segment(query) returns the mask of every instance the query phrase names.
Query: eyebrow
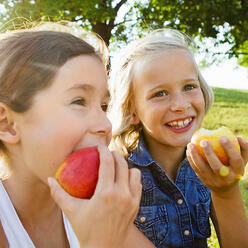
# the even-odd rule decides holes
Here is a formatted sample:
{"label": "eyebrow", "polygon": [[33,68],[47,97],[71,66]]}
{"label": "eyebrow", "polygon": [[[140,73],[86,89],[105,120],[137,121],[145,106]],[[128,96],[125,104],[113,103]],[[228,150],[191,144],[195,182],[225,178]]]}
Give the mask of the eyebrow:
{"label": "eyebrow", "polygon": [[[95,87],[89,84],[83,83],[80,83],[76,84],[73,86],[67,89],[67,91],[77,90],[80,89],[85,91],[88,92],[92,93],[95,89]],[[107,90],[104,96],[109,98],[110,97],[110,93],[109,90]]]}
{"label": "eyebrow", "polygon": [[[167,83],[158,83],[155,87],[148,89],[147,91],[148,95],[149,93],[154,91],[155,90],[159,88],[163,88],[166,84]],[[181,79],[181,83],[186,83],[195,81],[196,82],[198,81],[199,83],[199,79],[197,78],[186,78],[182,80]]]}
{"label": "eyebrow", "polygon": [[187,78],[183,80],[181,81],[183,82],[187,82],[185,83],[189,82],[194,81],[199,81],[199,80],[198,76],[197,78]]}

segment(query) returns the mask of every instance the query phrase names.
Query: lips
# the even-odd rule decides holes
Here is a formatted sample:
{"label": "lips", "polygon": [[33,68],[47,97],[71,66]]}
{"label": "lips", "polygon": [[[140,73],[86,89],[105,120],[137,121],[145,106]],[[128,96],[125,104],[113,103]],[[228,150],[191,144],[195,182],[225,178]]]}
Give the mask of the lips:
{"label": "lips", "polygon": [[187,117],[187,118],[176,120],[174,120],[165,124],[166,126],[167,127],[174,132],[178,133],[179,132],[184,132],[188,130],[192,126],[193,122],[193,117]]}

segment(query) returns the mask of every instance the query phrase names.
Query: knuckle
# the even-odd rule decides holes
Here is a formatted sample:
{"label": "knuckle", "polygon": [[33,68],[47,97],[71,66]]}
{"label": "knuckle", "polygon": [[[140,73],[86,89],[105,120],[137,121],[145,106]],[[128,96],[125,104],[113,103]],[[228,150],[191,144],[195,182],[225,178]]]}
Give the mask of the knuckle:
{"label": "knuckle", "polygon": [[99,197],[105,204],[107,204],[111,203],[114,199],[115,198],[114,195],[113,190],[109,189],[105,189],[105,190],[100,192]]}
{"label": "knuckle", "polygon": [[233,156],[231,160],[232,163],[235,164],[244,164],[242,162],[242,158],[240,156],[234,155]]}
{"label": "knuckle", "polygon": [[113,160],[111,156],[103,156],[105,157],[101,157],[101,163],[108,164],[113,164]]}
{"label": "knuckle", "polygon": [[132,200],[130,193],[126,191],[124,192],[119,196],[121,201],[125,203],[127,202],[131,202],[131,198]]}
{"label": "knuckle", "polygon": [[119,201],[122,206],[125,207],[125,208],[133,205],[133,200],[131,194],[127,192],[124,193],[120,195],[119,196]]}

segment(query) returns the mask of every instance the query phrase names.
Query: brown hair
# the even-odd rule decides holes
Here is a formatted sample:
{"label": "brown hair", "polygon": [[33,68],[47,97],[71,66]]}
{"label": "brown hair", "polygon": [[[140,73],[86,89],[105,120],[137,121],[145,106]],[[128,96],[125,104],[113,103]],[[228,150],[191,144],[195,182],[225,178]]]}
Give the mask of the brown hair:
{"label": "brown hair", "polygon": [[[32,103],[33,96],[39,91],[49,86],[59,68],[70,58],[81,55],[90,55],[98,57],[104,63],[104,57],[105,55],[98,51],[86,41],[69,33],[65,32],[37,30],[24,30],[22,31],[14,31],[1,35],[0,40],[0,102],[7,104],[10,108],[16,112],[23,112],[29,109]],[[4,154],[4,145],[0,140],[0,151]]]}

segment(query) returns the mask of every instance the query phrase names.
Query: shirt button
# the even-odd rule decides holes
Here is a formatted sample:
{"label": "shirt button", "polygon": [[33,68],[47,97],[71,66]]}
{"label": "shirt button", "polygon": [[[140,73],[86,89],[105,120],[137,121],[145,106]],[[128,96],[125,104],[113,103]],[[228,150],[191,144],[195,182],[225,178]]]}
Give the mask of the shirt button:
{"label": "shirt button", "polygon": [[146,217],[140,217],[140,222],[143,223],[146,221]]}
{"label": "shirt button", "polygon": [[180,206],[183,202],[183,200],[182,199],[178,199],[177,202]]}
{"label": "shirt button", "polygon": [[185,236],[187,236],[191,233],[190,232],[189,230],[185,230],[184,233]]}

